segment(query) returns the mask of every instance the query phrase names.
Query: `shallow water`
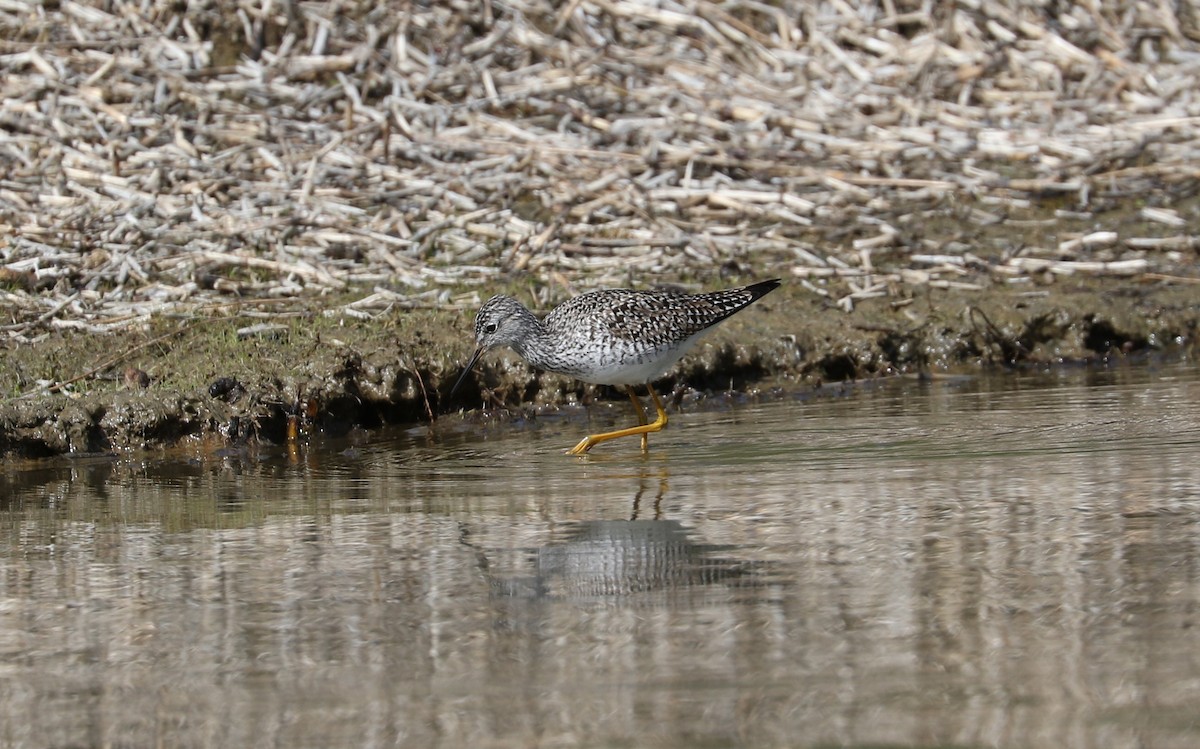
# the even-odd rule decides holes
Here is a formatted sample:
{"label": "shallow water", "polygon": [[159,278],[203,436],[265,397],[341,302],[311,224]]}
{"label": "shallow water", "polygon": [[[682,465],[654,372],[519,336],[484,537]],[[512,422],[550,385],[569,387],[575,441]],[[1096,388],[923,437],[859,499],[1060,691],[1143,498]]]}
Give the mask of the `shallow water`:
{"label": "shallow water", "polygon": [[[0,746],[662,746],[816,746],[1192,747],[1200,745],[1200,378],[1195,364],[878,385],[842,397],[688,406],[641,456],[634,439],[601,445],[586,461],[561,455],[588,427],[576,413],[473,434],[451,429],[434,441],[402,435],[293,456],[162,462],[64,461],[0,476]],[[627,402],[593,410],[594,427],[629,418]]]}

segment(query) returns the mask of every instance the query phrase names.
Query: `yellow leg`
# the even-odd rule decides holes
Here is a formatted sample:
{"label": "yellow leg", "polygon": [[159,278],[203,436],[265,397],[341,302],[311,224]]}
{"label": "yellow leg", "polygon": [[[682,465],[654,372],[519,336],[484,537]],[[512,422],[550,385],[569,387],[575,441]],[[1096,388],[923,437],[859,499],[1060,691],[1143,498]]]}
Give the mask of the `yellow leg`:
{"label": "yellow leg", "polygon": [[632,386],[626,386],[625,389],[630,399],[633,404],[638,416],[638,425],[644,425],[648,423],[645,412]]}
{"label": "yellow leg", "polygon": [[630,436],[642,435],[643,452],[648,448],[647,434],[659,431],[666,426],[668,419],[667,414],[657,394],[651,385],[646,386],[654,402],[657,412],[657,419],[651,423],[645,423],[645,414],[640,405],[634,397],[632,388],[627,388],[636,405],[639,415],[639,426],[585,437],[574,448],[567,450],[568,454],[577,455],[583,455],[597,444],[613,439]]}
{"label": "yellow leg", "polygon": [[[645,412],[632,386],[627,385],[625,389],[633,405],[638,416],[638,422],[639,426],[648,424]],[[648,452],[648,434],[644,433],[641,436],[641,445],[643,454]]]}

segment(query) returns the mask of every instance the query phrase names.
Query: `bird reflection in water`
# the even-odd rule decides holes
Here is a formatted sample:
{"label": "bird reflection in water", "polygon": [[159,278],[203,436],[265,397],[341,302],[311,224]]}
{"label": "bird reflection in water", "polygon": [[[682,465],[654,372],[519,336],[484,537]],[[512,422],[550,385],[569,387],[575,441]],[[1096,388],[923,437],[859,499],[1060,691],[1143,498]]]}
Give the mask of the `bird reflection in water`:
{"label": "bird reflection in water", "polygon": [[[736,546],[704,543],[693,538],[694,531],[678,520],[663,518],[662,502],[669,488],[665,472],[656,477],[642,474],[633,502],[631,517],[627,520],[581,520],[564,523],[561,539],[530,551],[533,576],[494,580],[495,591],[500,595],[522,597],[578,598],[620,596],[658,591],[676,591],[697,586],[728,585],[752,587],[762,584],[762,564],[727,556]],[[649,518],[644,518],[642,504],[649,487],[656,483],[657,488]]]}

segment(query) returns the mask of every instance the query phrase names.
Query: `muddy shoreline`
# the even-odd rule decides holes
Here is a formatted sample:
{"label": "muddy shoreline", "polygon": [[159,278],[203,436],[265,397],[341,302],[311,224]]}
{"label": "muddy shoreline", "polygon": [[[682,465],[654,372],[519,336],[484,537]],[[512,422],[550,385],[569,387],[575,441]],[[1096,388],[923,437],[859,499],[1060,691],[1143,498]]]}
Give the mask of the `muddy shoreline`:
{"label": "muddy shoreline", "polygon": [[[239,315],[191,322],[171,332],[165,320],[136,336],[109,337],[63,332],[6,352],[5,373],[26,391],[0,403],[0,450],[9,458],[142,453],[180,447],[203,452],[264,443],[302,445],[315,438],[398,424],[445,424],[479,415],[462,412],[482,409],[502,419],[538,408],[624,397],[616,391],[533,370],[512,354],[494,351],[451,399],[448,392],[469,356],[472,311],[401,311],[370,321],[326,317],[315,303],[297,308],[289,323],[255,328]],[[768,386],[799,390],[902,374],[937,374],[1163,356],[1190,356],[1194,351],[1199,318],[1192,288],[1098,279],[1059,284],[1052,292],[998,287],[983,293],[936,290],[907,300],[881,299],[846,313],[791,282],[711,334],[662,383],[662,390],[674,393],[748,391]],[[52,394],[36,387],[36,381],[64,382],[99,358],[112,363]]]}
{"label": "muddy shoreline", "polygon": [[0,453],[13,457],[127,454],[180,447],[206,451],[266,443],[301,446],[321,437],[394,424],[451,423],[463,409],[515,410],[590,402],[613,393],[533,371],[511,357],[491,356],[453,400],[447,391],[468,358],[473,311],[490,295],[504,291],[543,311],[588,289],[670,284],[694,292],[781,276],[786,285],[709,337],[662,387],[718,391],[816,387],[870,378],[1190,353],[1197,337],[1199,255],[1200,29],[1195,13],[1167,13],[1150,3],[1054,4],[1022,0],[946,5],[936,13],[912,3],[667,4],[623,2],[470,4],[242,4],[235,17],[214,3],[110,2],[0,5],[0,221]]}

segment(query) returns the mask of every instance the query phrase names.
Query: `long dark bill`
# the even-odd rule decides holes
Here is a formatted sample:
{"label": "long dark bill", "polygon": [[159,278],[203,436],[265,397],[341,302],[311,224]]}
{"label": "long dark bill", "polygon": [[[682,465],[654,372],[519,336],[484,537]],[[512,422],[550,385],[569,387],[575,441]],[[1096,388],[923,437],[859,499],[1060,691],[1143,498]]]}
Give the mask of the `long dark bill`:
{"label": "long dark bill", "polygon": [[469,361],[452,388],[448,397],[452,397],[462,383],[474,367],[485,351],[484,347],[480,346],[475,351]]}

